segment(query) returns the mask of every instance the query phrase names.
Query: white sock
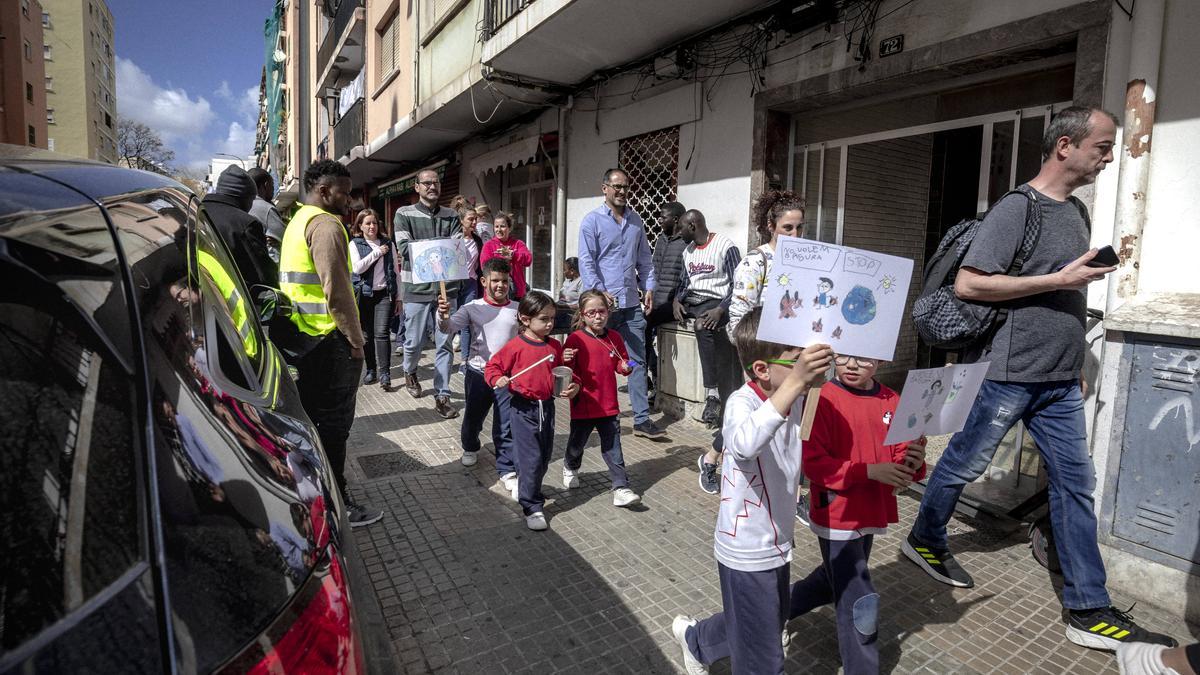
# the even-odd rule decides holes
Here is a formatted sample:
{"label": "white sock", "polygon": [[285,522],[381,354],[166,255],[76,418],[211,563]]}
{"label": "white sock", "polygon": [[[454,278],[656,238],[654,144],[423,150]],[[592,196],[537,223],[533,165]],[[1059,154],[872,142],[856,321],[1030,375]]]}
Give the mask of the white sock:
{"label": "white sock", "polygon": [[705,391],[706,398],[718,398],[718,388],[714,387],[707,387]]}

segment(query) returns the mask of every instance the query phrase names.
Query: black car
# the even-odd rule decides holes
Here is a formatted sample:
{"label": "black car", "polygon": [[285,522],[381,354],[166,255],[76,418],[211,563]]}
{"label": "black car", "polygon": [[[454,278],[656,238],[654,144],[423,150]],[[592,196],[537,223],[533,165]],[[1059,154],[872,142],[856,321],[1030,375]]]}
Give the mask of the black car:
{"label": "black car", "polygon": [[343,506],[314,429],[300,405],[296,387],[281,356],[264,334],[244,284],[196,196],[178,183],[158,175],[0,146],[0,551],[0,673],[17,672],[328,672],[357,673],[365,670],[362,608],[375,601],[365,583],[352,588],[354,554]]}

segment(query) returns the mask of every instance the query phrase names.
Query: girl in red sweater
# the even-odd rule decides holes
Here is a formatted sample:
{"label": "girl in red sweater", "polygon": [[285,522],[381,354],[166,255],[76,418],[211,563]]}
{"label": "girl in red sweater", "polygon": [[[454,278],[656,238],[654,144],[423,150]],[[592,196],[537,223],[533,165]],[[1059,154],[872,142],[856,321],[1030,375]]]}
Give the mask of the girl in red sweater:
{"label": "girl in red sweater", "polygon": [[563,465],[563,487],[569,489],[580,485],[577,473],[581,466],[584,448],[593,430],[599,431],[603,458],[608,467],[612,488],[614,506],[627,507],[640,503],[640,496],[629,488],[621,446],[616,374],[628,375],[633,371],[621,334],[606,328],[610,311],[605,294],[597,290],[588,290],[581,295],[574,323],[575,331],[566,338],[565,345],[574,355],[574,371],[581,385],[580,394],[572,400],[570,430]]}
{"label": "girl in red sweater", "polygon": [[493,226],[495,236],[484,244],[480,256],[480,265],[494,257],[501,257],[510,263],[513,294],[513,299],[520,300],[526,295],[525,271],[532,261],[531,253],[523,241],[512,236],[512,215],[501,212],[495,215]]}
{"label": "girl in red sweater", "polygon": [[[518,476],[517,498],[526,517],[527,526],[532,530],[545,530],[549,527],[543,510],[545,500],[541,489],[553,447],[554,427],[554,367],[570,363],[575,355],[573,350],[564,350],[556,340],[548,337],[553,327],[556,307],[551,297],[539,291],[531,291],[520,303],[517,311],[521,332],[494,354],[485,366],[485,380],[494,388],[509,387],[509,421]],[[573,398],[579,391],[579,383],[573,382],[558,395],[564,398]]]}
{"label": "girl in red sweater", "polygon": [[839,648],[845,673],[876,673],[880,670],[876,638],[879,597],[872,584],[867,564],[874,535],[884,533],[889,523],[899,522],[895,492],[924,477],[925,439],[889,446],[883,444],[900,398],[894,391],[873,379],[879,364],[878,360],[841,355],[835,358],[836,380],[823,385],[810,439],[802,444],[802,471],[810,480],[810,527],[818,537],[823,564],[792,587],[789,620],[830,602],[836,607]]}

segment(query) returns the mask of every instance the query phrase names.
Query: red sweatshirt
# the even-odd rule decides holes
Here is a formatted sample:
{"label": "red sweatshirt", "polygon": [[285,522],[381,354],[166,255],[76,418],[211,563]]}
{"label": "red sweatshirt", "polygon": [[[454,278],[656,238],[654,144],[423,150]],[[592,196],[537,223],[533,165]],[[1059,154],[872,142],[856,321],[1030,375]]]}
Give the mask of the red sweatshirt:
{"label": "red sweatshirt", "polygon": [[629,371],[620,370],[620,365],[628,360],[627,350],[620,334],[613,330],[606,330],[599,338],[580,328],[567,337],[564,347],[578,349],[572,366],[581,386],[580,393],[571,401],[571,419],[590,419],[614,416],[619,414],[616,373],[627,375]]}
{"label": "red sweatshirt", "polygon": [[512,380],[509,386],[510,391],[530,400],[551,400],[554,396],[554,380],[552,371],[554,367],[564,365],[562,361],[562,347],[558,341],[552,338],[547,338],[546,342],[537,342],[520,333],[509,341],[489,359],[484,369],[485,379],[493,388],[497,380],[502,376],[511,377],[549,355],[553,355],[552,359],[544,361]]}
{"label": "red sweatshirt", "polygon": [[511,278],[516,298],[523,298],[526,293],[525,269],[531,265],[532,256],[530,251],[523,241],[512,236],[506,241],[502,241],[496,236],[485,243],[480,254],[480,266],[493,257],[499,257],[499,250],[503,247],[511,248],[511,255],[508,259],[511,266]]}
{"label": "red sweatshirt", "polygon": [[[853,530],[865,528],[883,528],[898,521],[897,503],[892,486],[867,478],[867,464],[903,461],[908,443],[882,446],[899,401],[899,395],[880,383],[874,391],[851,389],[835,381],[823,385],[810,439],[802,444],[802,470],[812,483],[810,498],[810,513],[813,524],[836,530]],[[923,463],[913,480],[924,478],[925,468]]]}

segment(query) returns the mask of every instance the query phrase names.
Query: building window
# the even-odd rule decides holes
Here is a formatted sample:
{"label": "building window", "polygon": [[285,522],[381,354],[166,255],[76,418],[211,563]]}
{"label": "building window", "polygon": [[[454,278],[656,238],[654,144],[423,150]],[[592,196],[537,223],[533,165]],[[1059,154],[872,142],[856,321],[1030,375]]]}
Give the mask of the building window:
{"label": "building window", "polygon": [[53,80],[53,76],[45,76],[45,87],[46,91],[54,91]]}
{"label": "building window", "polygon": [[27,81],[26,86],[26,96],[27,102],[32,103],[33,101],[33,85]]}
{"label": "building window", "polygon": [[32,61],[32,47],[30,43],[26,40],[23,45],[24,55],[27,61]]}
{"label": "building window", "polygon": [[47,148],[50,152],[55,150],[55,138],[47,138]]}
{"label": "building window", "polygon": [[42,15],[42,24],[44,28],[50,28],[50,13],[43,10]]}
{"label": "building window", "polygon": [[111,129],[113,126],[113,122],[112,118],[110,114],[106,112],[105,117],[106,126]]}
{"label": "building window", "polygon": [[52,49],[51,45],[46,44],[43,48],[43,52],[44,60],[49,61],[53,61],[52,54]]}
{"label": "building window", "polygon": [[55,124],[55,118],[54,114],[55,112],[53,108],[47,108],[47,124]]}
{"label": "building window", "polygon": [[645,220],[647,236],[652,246],[662,233],[657,217],[665,204],[676,200],[678,184],[679,127],[677,126],[619,140],[618,166],[628,174],[632,187],[627,203]]}
{"label": "building window", "polygon": [[28,125],[28,143],[31,147],[36,145],[36,131],[34,125]]}
{"label": "building window", "polygon": [[30,5],[29,0],[21,0],[21,13],[25,18],[29,18],[29,13]]}
{"label": "building window", "polygon": [[379,85],[399,69],[400,59],[399,30],[400,19],[398,10],[386,23],[383,29],[378,32],[378,50],[380,55],[379,68]]}

